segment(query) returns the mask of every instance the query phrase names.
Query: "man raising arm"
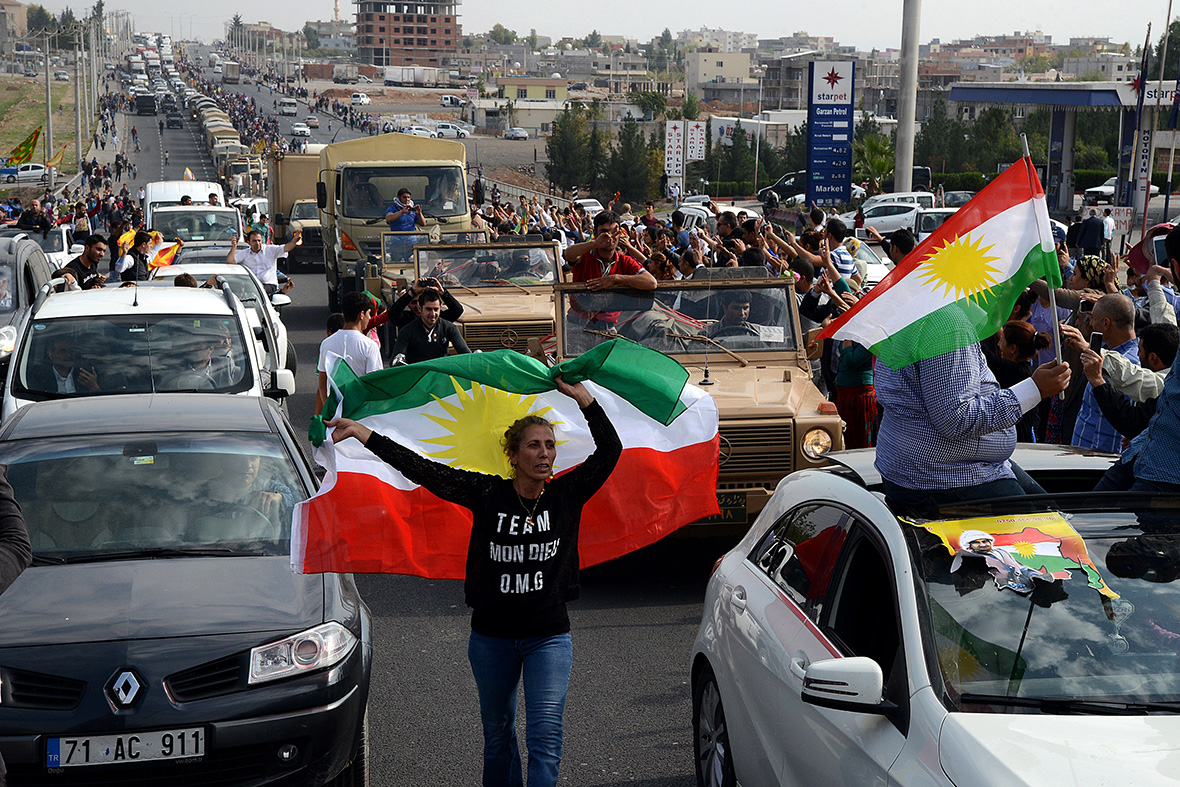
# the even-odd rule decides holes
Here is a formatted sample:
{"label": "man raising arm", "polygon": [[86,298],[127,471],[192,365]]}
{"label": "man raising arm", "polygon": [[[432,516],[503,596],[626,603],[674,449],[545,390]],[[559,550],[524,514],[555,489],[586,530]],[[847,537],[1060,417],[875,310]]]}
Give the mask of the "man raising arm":
{"label": "man raising arm", "polygon": [[564,260],[573,266],[573,281],[586,283],[590,290],[622,287],[644,290],[655,290],[657,285],[656,280],[634,257],[619,252],[621,232],[618,216],[610,211],[603,211],[594,216],[594,237],[590,240],[567,247],[563,253]]}

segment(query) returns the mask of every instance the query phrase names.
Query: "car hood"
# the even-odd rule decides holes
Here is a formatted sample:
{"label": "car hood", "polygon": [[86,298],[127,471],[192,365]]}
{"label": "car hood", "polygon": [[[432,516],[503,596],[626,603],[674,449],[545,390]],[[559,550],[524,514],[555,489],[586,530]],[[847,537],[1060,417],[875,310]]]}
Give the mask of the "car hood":
{"label": "car hood", "polygon": [[81,642],[191,636],[302,629],[324,622],[323,576],[293,574],[287,556],[267,557],[224,557],[135,560],[28,568],[0,599],[0,647],[71,644]]}
{"label": "car hood", "polygon": [[1093,787],[1134,784],[1180,784],[1180,716],[1075,716],[1024,714],[1013,715],[952,713],[947,716],[939,736],[939,756],[942,767],[956,787],[983,787],[993,785],[1041,785],[1084,784]]}

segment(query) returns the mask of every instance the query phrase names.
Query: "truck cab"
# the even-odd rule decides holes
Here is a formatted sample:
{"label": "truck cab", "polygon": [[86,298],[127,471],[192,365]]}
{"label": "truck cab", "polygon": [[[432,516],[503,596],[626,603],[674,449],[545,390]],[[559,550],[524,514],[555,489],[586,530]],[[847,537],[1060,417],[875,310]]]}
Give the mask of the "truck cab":
{"label": "truck cab", "polygon": [[696,523],[744,530],[763,508],[780,480],[791,472],[825,465],[827,453],[842,448],[842,420],[813,383],[793,289],[790,279],[766,278],[765,268],[721,268],[711,272],[724,277],[661,282],[655,291],[619,290],[590,291],[585,283],[560,283],[555,286],[556,362],[564,361],[606,341],[635,341],[678,360],[690,373],[690,381],[705,388],[717,403],[720,419],[720,462],[717,493],[721,515]]}
{"label": "truck cab", "polygon": [[422,207],[427,229],[437,225],[446,230],[470,230],[470,216],[465,175],[466,151],[461,142],[422,138],[405,135],[381,135],[327,145],[321,152],[317,202],[322,215],[324,238],[324,258],[330,305],[335,311],[342,293],[359,288],[357,263],[372,263],[379,266],[383,255],[382,234],[391,228],[384,218],[402,188],[409,189],[412,200]]}

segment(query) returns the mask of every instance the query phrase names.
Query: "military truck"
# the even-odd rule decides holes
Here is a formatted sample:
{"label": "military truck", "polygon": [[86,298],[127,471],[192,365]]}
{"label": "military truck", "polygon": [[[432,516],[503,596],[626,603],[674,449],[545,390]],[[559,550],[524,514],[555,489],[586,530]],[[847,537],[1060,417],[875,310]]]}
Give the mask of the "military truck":
{"label": "military truck", "polygon": [[591,292],[583,282],[555,284],[557,324],[556,362],[573,357],[604,341],[635,341],[673,357],[690,371],[690,381],[705,388],[717,402],[720,419],[720,462],[717,494],[721,513],[703,524],[743,526],[753,521],[769,499],[778,481],[791,472],[823,465],[829,452],[843,448],[842,420],[813,384],[791,280],[765,277],[765,268],[737,268],[718,271],[732,278],[661,281],[656,291],[610,290]]}
{"label": "military truck", "polygon": [[285,244],[297,228],[303,232],[300,245],[287,256],[292,271],[297,268],[307,270],[322,264],[324,259],[324,246],[320,213],[316,200],[316,183],[319,179],[320,163],[319,150],[306,153],[287,153],[273,158],[269,165],[267,198],[273,214],[274,243]]}
{"label": "military truck", "polygon": [[458,324],[471,350],[493,351],[506,348],[528,353],[530,340],[542,340],[554,335],[553,285],[560,277],[560,253],[556,242],[543,243],[445,244],[413,246],[415,279],[435,278],[465,306]]}
{"label": "military truck", "polygon": [[438,223],[448,230],[469,230],[471,219],[467,201],[466,152],[462,142],[427,138],[395,133],[328,144],[320,152],[320,165],[316,196],[323,226],[325,271],[331,310],[338,311],[339,299],[345,292],[363,289],[363,279],[371,270],[380,268],[382,255],[382,233],[390,229],[384,218],[402,188],[409,189],[414,203],[422,207],[428,229]]}

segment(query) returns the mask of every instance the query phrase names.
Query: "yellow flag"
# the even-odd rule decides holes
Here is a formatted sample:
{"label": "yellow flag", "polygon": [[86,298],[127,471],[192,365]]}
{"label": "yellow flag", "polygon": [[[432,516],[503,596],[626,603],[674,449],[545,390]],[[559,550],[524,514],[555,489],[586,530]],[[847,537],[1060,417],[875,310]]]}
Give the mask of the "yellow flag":
{"label": "yellow flag", "polygon": [[32,158],[42,127],[38,126],[28,137],[14,148],[9,155],[7,163],[8,166],[15,166],[29,162]]}
{"label": "yellow flag", "polygon": [[183,180],[190,181],[195,179],[191,169],[186,167],[183,176]]}
{"label": "yellow flag", "polygon": [[46,167],[56,167],[60,165],[64,157],[65,152],[68,146],[68,143],[62,146],[62,147],[54,157],[47,162]]}
{"label": "yellow flag", "polygon": [[118,244],[120,247],[129,246],[134,240],[135,235],[137,231],[135,228],[131,228],[118,239]]}

